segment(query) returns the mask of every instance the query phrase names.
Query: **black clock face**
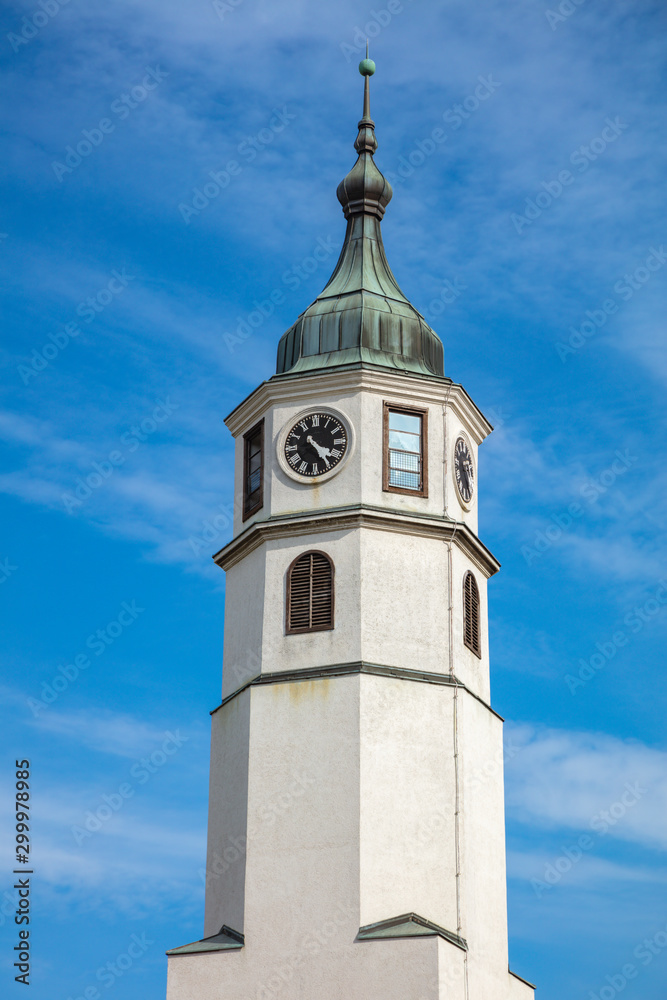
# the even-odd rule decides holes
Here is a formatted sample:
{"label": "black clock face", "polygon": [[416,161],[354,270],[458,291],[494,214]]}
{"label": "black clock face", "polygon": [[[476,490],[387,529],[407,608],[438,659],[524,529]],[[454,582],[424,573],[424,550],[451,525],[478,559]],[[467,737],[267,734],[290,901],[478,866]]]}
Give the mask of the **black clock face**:
{"label": "black clock face", "polygon": [[466,442],[463,438],[458,438],[455,445],[454,458],[454,469],[457,486],[460,496],[465,503],[469,503],[472,499],[474,491],[474,470],[472,458],[470,451]]}
{"label": "black clock face", "polygon": [[284,448],[286,460],[293,471],[299,475],[310,478],[325,475],[342,461],[348,446],[348,435],[343,423],[336,417],[326,412],[313,412],[304,416],[292,427],[287,436]]}

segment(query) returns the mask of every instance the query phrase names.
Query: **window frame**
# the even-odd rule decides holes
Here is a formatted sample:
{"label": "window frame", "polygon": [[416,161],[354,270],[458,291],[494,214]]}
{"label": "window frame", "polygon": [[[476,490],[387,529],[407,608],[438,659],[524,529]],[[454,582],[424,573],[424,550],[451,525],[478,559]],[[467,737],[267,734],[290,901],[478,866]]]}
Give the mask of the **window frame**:
{"label": "window frame", "polygon": [[[263,418],[243,435],[243,460],[242,521],[244,522],[263,507],[265,446],[264,441],[264,418]],[[249,445],[251,440],[259,434],[260,444],[260,482],[257,492],[259,497],[252,507],[248,507],[248,501],[251,494],[247,493],[249,466]]]}
{"label": "window frame", "polygon": [[[428,409],[401,403],[395,403],[383,401],[383,492],[387,492],[424,498],[428,498]],[[413,416],[421,416],[421,453],[420,457],[421,489],[417,490],[391,485],[389,481],[390,468],[389,463],[389,415],[393,412],[402,413]]]}
{"label": "window frame", "polygon": [[[287,571],[286,584],[285,617],[285,635],[306,634],[323,631],[332,631],[335,626],[335,563],[329,554],[321,550],[306,550],[295,557],[290,564]],[[331,573],[331,624],[293,628],[290,624],[291,598],[291,586],[293,569],[302,558],[314,555],[319,555],[325,558],[329,564]],[[312,613],[312,604],[310,609]]]}
{"label": "window frame", "polygon": [[[462,589],[463,607],[463,643],[471,652],[481,660],[482,658],[482,626],[481,603],[480,589],[474,574],[470,569],[464,573]],[[466,584],[470,577],[474,585],[473,600],[476,596],[477,612],[477,647],[467,640]]]}

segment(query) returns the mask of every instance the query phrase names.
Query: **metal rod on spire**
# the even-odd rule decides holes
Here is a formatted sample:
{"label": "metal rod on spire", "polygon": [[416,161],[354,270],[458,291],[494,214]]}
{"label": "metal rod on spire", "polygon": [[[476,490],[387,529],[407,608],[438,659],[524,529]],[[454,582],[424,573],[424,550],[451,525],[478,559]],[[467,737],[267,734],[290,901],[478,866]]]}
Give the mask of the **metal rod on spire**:
{"label": "metal rod on spire", "polygon": [[369,57],[369,44],[367,38],[366,43],[366,57],[359,63],[359,72],[365,78],[364,87],[364,100],[362,121],[371,121],[370,108],[370,91],[369,82],[370,76],[374,74],[375,70],[375,63]]}

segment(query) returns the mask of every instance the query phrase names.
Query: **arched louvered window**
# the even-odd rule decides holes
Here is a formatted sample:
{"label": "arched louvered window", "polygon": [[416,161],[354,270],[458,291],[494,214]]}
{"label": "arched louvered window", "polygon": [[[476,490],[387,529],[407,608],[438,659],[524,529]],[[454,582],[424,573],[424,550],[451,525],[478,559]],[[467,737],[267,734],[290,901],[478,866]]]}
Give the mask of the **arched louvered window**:
{"label": "arched louvered window", "polygon": [[463,586],[464,637],[464,643],[476,656],[481,657],[480,601],[478,588],[475,578],[471,572],[467,572],[464,577]]}
{"label": "arched louvered window", "polygon": [[331,629],[334,625],[334,566],[328,556],[318,551],[311,551],[303,554],[293,561],[288,571],[287,584],[287,598],[286,629],[287,633],[297,633]]}

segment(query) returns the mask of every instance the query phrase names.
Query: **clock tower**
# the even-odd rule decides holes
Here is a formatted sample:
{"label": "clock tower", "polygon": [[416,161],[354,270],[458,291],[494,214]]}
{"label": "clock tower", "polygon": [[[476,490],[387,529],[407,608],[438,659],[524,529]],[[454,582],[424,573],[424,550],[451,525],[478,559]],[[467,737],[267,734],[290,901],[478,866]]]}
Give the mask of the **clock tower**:
{"label": "clock tower", "polygon": [[222,699],[213,716],[204,937],[169,952],[168,1000],[530,1000],[533,987],[508,970],[503,782],[502,720],[490,705],[487,582],[499,564],[478,537],[477,449],[492,428],[463,387],[444,374],[442,342],[400,290],[385,256],[380,225],[393,192],[372,158],[378,145],[370,112],[369,79],[376,67],[367,57],[359,66],[365,81],[363,114],[355,143],[358,159],[336,191],[348,224],[341,254],[327,286],[279,341],[276,374],[257,388],[225,420],[236,441],[234,537],[213,559],[227,573]]}

